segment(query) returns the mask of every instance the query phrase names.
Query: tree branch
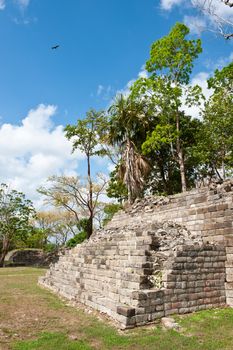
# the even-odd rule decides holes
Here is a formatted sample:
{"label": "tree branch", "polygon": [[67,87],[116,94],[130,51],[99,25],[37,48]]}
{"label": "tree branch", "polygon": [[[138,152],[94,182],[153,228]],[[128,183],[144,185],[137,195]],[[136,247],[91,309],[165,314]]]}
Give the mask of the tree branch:
{"label": "tree branch", "polygon": [[230,7],[233,7],[233,2],[229,0],[221,0],[224,4]]}
{"label": "tree branch", "polygon": [[[193,1],[193,6],[198,9],[205,15],[210,16],[210,17],[213,21],[218,29],[219,30],[214,30],[208,29],[211,31],[219,34],[225,38],[227,40],[228,40],[233,37],[233,33],[231,29],[232,27],[233,29],[233,22],[229,19],[218,14],[217,9],[215,5],[212,0],[197,0]],[[233,0],[219,0],[223,3],[231,8],[232,6],[233,8]]]}

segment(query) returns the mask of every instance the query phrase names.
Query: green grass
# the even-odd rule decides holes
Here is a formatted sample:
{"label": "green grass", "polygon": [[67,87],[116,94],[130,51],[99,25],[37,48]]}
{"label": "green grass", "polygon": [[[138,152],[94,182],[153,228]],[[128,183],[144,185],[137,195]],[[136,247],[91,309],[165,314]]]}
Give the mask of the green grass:
{"label": "green grass", "polygon": [[51,350],[57,349],[62,350],[91,350],[91,347],[87,344],[86,344],[82,341],[75,341],[69,340],[67,336],[63,334],[53,333],[44,333],[40,335],[40,337],[36,340],[35,340],[24,342],[20,342],[17,344],[13,345],[13,350]]}
{"label": "green grass", "polygon": [[129,350],[233,350],[233,309],[227,308],[204,311],[183,316],[174,316],[181,327],[180,332],[163,330],[159,325],[132,329],[121,333],[105,319],[100,319],[96,313],[90,314],[69,306],[55,295],[41,288],[37,284],[38,276],[44,273],[44,270],[27,268],[9,268],[0,270],[0,350],[88,350],[92,349],[105,350],[118,350],[122,349]]}
{"label": "green grass", "polygon": [[0,271],[0,276],[4,276],[5,275],[9,277],[15,277],[15,275],[35,275],[33,274],[39,275],[43,274],[46,270],[41,268],[36,268],[30,267],[32,268],[18,267],[8,267],[6,268],[1,268]]}

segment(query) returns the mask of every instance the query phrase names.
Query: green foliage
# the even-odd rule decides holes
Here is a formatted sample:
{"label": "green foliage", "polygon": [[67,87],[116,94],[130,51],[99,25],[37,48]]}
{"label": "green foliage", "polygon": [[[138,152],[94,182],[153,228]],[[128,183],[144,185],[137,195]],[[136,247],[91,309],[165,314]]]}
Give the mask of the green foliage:
{"label": "green foliage", "polygon": [[169,145],[175,141],[177,136],[177,135],[176,131],[172,125],[165,125],[157,124],[155,128],[150,135],[149,133],[146,140],[142,145],[142,151],[145,155],[150,153],[154,151],[155,152],[160,149],[165,144]]}
{"label": "green foliage", "polygon": [[193,60],[202,52],[201,43],[200,39],[196,40],[186,40],[185,38],[189,33],[188,27],[180,23],[176,23],[168,35],[157,41],[152,44],[150,58],[146,64],[146,69],[151,73],[156,74],[157,71],[159,71],[168,78],[167,79],[177,83],[184,84],[188,84],[192,70],[193,66]]}
{"label": "green foliage", "polygon": [[[181,184],[182,190],[185,191],[189,182],[187,164],[191,160],[187,157],[190,153],[185,148],[185,133],[182,127],[182,119],[189,118],[185,116],[181,109],[184,96],[188,106],[200,104],[201,91],[198,86],[190,87],[188,85],[193,66],[193,62],[198,56],[202,50],[200,40],[187,40],[186,37],[189,33],[189,29],[183,24],[177,23],[168,35],[153,43],[151,49],[150,58],[146,64],[146,68],[150,74],[148,78],[141,78],[132,86],[132,96],[137,99],[142,99],[147,102],[149,113],[155,117],[150,119],[150,129],[147,133],[147,137],[142,144],[142,152],[147,155],[154,153],[152,160],[156,162],[155,167],[160,171],[160,175],[163,182],[165,191],[170,193],[171,189],[168,185],[172,173],[171,164],[176,167],[174,161],[178,164],[180,170]],[[169,165],[167,174],[161,160],[164,159],[165,154],[171,158],[165,160]]]}
{"label": "green foliage", "polygon": [[86,218],[81,218],[77,224],[77,228],[79,231],[80,232],[73,237],[67,241],[66,246],[66,247],[71,248],[75,247],[76,245],[81,243],[85,240],[87,239],[88,225],[88,219]]}
{"label": "green foliage", "polygon": [[203,124],[199,134],[199,139],[196,146],[193,151],[193,153],[199,163],[198,174],[200,178],[210,177],[217,177],[222,180],[228,175],[232,175],[233,157],[233,86],[233,64],[231,63],[220,71],[216,70],[213,77],[208,80],[209,87],[215,91],[206,103],[202,114],[203,118]]}
{"label": "green foliage", "polygon": [[[177,137],[175,129],[166,128],[166,124],[162,129],[159,123],[155,129],[142,146],[143,150],[153,165],[152,170],[147,182],[147,186],[151,193],[165,195],[177,193],[181,192],[180,173],[179,167],[172,154],[171,143],[172,139]],[[198,170],[199,160],[194,151],[199,141],[199,134],[202,129],[202,122],[199,120],[181,114],[180,119],[180,139],[183,145],[186,168],[186,173],[187,185],[191,188],[193,187],[198,176]]]}
{"label": "green foliage", "polygon": [[132,140],[139,150],[141,140],[145,137],[148,126],[148,122],[146,112],[146,106],[144,102],[138,101],[134,99],[130,96],[127,97],[121,94],[118,94],[109,109],[109,129],[107,141],[112,145],[117,145],[123,148],[127,139]]}
{"label": "green foliage", "polygon": [[216,69],[214,76],[209,79],[208,82],[208,87],[214,89],[215,93],[223,90],[223,88],[226,93],[230,93],[232,96],[233,94],[233,63],[231,63],[225,67],[221,70]]}
{"label": "green foliage", "polygon": [[[40,228],[34,227],[33,228],[27,236],[23,243],[24,243],[23,247],[31,248],[44,249],[47,239],[47,231]],[[22,242],[19,242],[20,246],[18,247],[22,247]],[[17,248],[17,245],[16,246]]]}
{"label": "green foliage", "polygon": [[29,220],[31,216],[35,214],[35,213],[31,200],[26,200],[24,194],[15,190],[11,190],[7,185],[1,183],[0,190],[0,239],[4,238],[5,234],[10,236],[14,235],[15,240],[19,237],[26,236],[28,232],[31,227],[29,224]]}
{"label": "green foliage", "polygon": [[[117,165],[118,172],[114,175],[127,187],[128,200],[131,204],[137,197],[141,196],[143,190],[145,178],[149,171],[149,165],[146,159],[141,155],[140,150],[141,144],[145,138],[148,125],[145,103],[132,98],[131,96],[118,95],[109,110],[109,125],[108,142],[113,146],[119,146],[120,159]],[[120,189],[121,183],[119,182],[114,184]]]}
{"label": "green foliage", "polygon": [[72,140],[73,147],[73,151],[77,149],[85,153],[85,155],[89,157],[97,155],[104,156],[107,152],[103,149],[99,149],[100,137],[106,125],[106,119],[103,112],[98,112],[94,110],[91,110],[86,113],[86,118],[78,120],[76,125],[67,125],[65,128],[65,134],[68,140]]}
{"label": "green foliage", "polygon": [[11,190],[6,184],[1,184],[0,187],[0,246],[1,250],[0,255],[0,266],[2,266],[5,256],[9,249],[12,244],[15,245],[20,241],[25,241],[32,230],[32,226],[30,224],[30,219],[36,214],[31,201],[26,199],[24,194],[15,190]]}
{"label": "green foliage", "polygon": [[[98,112],[91,110],[86,113],[86,118],[82,120],[78,120],[76,125],[67,125],[65,129],[65,134],[68,139],[72,140],[73,146],[73,150],[78,149],[83,152],[86,156],[87,162],[87,170],[88,192],[88,197],[87,201],[83,198],[87,197],[81,195],[81,201],[79,201],[79,204],[84,205],[89,213],[89,217],[87,233],[87,237],[89,238],[93,232],[93,222],[95,209],[98,203],[93,197],[93,186],[91,170],[91,156],[104,156],[108,154],[108,152],[105,148],[100,146],[101,141],[104,137],[106,126],[107,121],[104,112]],[[103,188],[99,186],[101,189]]]}
{"label": "green foliage", "polygon": [[88,226],[88,218],[84,218],[80,219],[78,223],[76,225],[78,230],[81,231],[86,232],[87,234]]}
{"label": "green foliage", "polygon": [[116,169],[110,173],[110,178],[108,184],[108,186],[106,192],[108,197],[110,198],[114,198],[118,200],[118,202],[122,203],[123,201],[127,199],[127,189],[125,185],[118,175],[118,167],[116,167]]}
{"label": "green foliage", "polygon": [[114,203],[110,203],[106,205],[105,204],[104,211],[105,216],[103,220],[103,224],[104,226],[113,218],[114,214],[118,212],[123,207],[119,204]]}
{"label": "green foliage", "polygon": [[[204,124],[200,134],[200,139],[196,149],[196,155],[199,156],[200,163],[204,165],[208,164],[210,169],[220,178],[223,179],[227,176],[227,167],[232,173],[233,159],[233,99],[225,95],[225,93],[218,91],[220,92],[215,93],[206,104],[205,110],[203,116]],[[222,170],[222,174],[218,173],[220,168]]]}
{"label": "green foliage", "polygon": [[[177,23],[171,30],[168,35],[156,41],[152,45],[149,59],[146,63],[146,68],[149,73],[148,77],[138,79],[131,88],[131,93],[129,97],[120,96],[110,109],[110,129],[109,136],[113,145],[120,146],[121,157],[116,171],[111,174],[108,190],[108,196],[121,199],[124,198],[124,184],[128,192],[133,192],[133,186],[129,187],[129,183],[137,183],[134,176],[136,160],[134,153],[145,155],[150,166],[150,174],[144,178],[144,192],[170,194],[191,188],[203,177],[212,177],[215,173],[221,178],[232,174],[233,158],[232,148],[233,142],[232,122],[233,109],[232,105],[233,83],[233,67],[232,63],[220,70],[216,70],[214,76],[207,81],[210,88],[215,92],[205,104],[205,109],[202,114],[203,121],[191,118],[182,111],[183,102],[189,107],[201,105],[204,98],[200,87],[188,85],[195,60],[202,51],[200,39],[192,40],[188,39],[189,29],[183,24]],[[136,196],[141,195],[142,191],[137,191]],[[131,162],[127,165],[126,159]],[[120,178],[119,174],[124,174]]]}
{"label": "green foliage", "polygon": [[87,233],[83,231],[81,231],[72,238],[67,241],[66,246],[68,248],[72,248],[76,246],[76,245],[81,243],[85,240],[87,239]]}
{"label": "green foliage", "polygon": [[44,251],[49,253],[52,252],[57,251],[58,247],[55,243],[49,242],[47,242],[47,243],[43,245],[43,249]]}

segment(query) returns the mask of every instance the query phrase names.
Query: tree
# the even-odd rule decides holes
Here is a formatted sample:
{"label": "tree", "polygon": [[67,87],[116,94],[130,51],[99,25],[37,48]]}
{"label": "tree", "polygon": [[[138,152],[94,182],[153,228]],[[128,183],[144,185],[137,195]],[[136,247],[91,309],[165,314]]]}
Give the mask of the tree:
{"label": "tree", "polygon": [[169,34],[153,43],[151,48],[150,57],[146,64],[146,68],[150,75],[149,78],[141,78],[133,85],[132,90],[133,95],[147,101],[152,107],[154,117],[157,121],[154,131],[147,134],[147,143],[152,142],[157,138],[156,144],[161,146],[165,144],[170,145],[171,154],[179,165],[181,181],[182,191],[186,191],[187,185],[185,163],[184,144],[182,140],[181,119],[184,115],[182,108],[182,98],[186,92],[186,99],[189,105],[198,103],[200,92],[200,88],[196,87],[191,88],[188,85],[193,66],[193,62],[202,50],[200,40],[187,40],[186,37],[189,33],[189,29],[183,24],[177,23],[172,29]]}
{"label": "tree", "polygon": [[[181,189],[180,173],[178,164],[177,164],[175,152],[172,145],[176,140],[176,134],[174,126],[170,124],[162,124],[160,119],[160,124],[157,124],[153,131],[149,133],[147,138],[142,145],[142,152],[149,157],[151,164],[153,164],[151,173],[149,177],[147,187],[151,193],[169,195],[181,192],[182,188]],[[180,138],[184,152],[185,168],[185,173],[187,185],[190,188],[194,186],[196,181],[197,173],[196,171],[199,159],[193,155],[193,147],[195,147],[198,141],[199,131],[203,123],[199,120],[181,113],[180,120]]]}
{"label": "tree", "polygon": [[144,139],[146,134],[147,122],[145,106],[143,103],[139,103],[133,100],[130,96],[126,97],[121,94],[116,96],[115,100],[109,109],[109,126],[107,142],[118,147],[122,158],[118,164],[118,178],[123,181],[127,189],[129,203],[133,203],[135,199],[141,195],[144,185],[144,177],[148,174],[150,167],[145,157],[140,154],[138,150],[143,138]]}
{"label": "tree", "polygon": [[88,223],[88,219],[84,218],[82,219],[81,219],[77,225],[77,228],[79,232],[74,235],[75,236],[71,238],[67,241],[66,246],[66,247],[71,248],[75,247],[78,244],[82,243],[87,237]]}
{"label": "tree", "polygon": [[109,198],[113,198],[117,199],[118,202],[122,204],[128,197],[128,192],[126,187],[122,180],[123,179],[120,179],[118,175],[118,171],[119,165],[116,165],[115,169],[110,173],[109,178],[108,184],[106,189],[106,193]]}
{"label": "tree", "polygon": [[68,239],[76,234],[77,234],[77,223],[74,217],[70,212],[62,210],[51,210],[47,211],[42,211],[38,212],[33,222],[34,227],[40,232],[43,237],[43,243],[41,248],[46,248],[46,245],[52,243],[56,246],[54,247],[64,246]]}
{"label": "tree", "polygon": [[106,155],[106,151],[100,147],[100,133],[104,128],[106,121],[104,113],[91,110],[86,114],[86,118],[82,120],[78,120],[76,125],[67,125],[65,129],[66,137],[70,140],[72,140],[73,146],[73,151],[78,149],[84,153],[86,157],[87,163],[87,171],[88,193],[88,197],[87,202],[80,197],[82,204],[88,208],[89,214],[88,234],[87,235],[89,239],[93,231],[93,225],[94,211],[96,207],[96,199],[93,203],[93,183],[91,171],[91,157],[98,155],[98,156],[102,156]]}
{"label": "tree", "polygon": [[[81,179],[80,177],[62,176],[53,176],[48,179],[49,186],[39,188],[38,191],[46,197],[45,202],[58,208],[65,209],[72,217],[71,222],[75,221],[76,228],[82,218],[88,218],[87,238],[89,238],[92,232],[93,228],[93,220],[95,216],[99,209],[99,205],[100,199],[105,190],[107,180],[105,176],[98,174],[96,183],[91,180],[91,194],[90,191],[90,180]],[[90,200],[90,195],[91,197],[91,203]]]}
{"label": "tree", "polygon": [[216,94],[220,91],[222,91],[225,95],[230,97],[233,98],[233,63],[231,63],[225,67],[221,70],[216,70],[213,77],[211,77],[208,81],[208,88],[213,89]]}
{"label": "tree", "polygon": [[15,190],[11,190],[7,184],[1,184],[0,187],[0,246],[1,250],[0,255],[0,267],[3,267],[5,257],[10,248],[10,245],[18,240],[24,240],[32,229],[32,227],[30,224],[30,219],[36,214],[31,201],[26,199],[24,194]]}
{"label": "tree", "polygon": [[205,104],[205,108],[203,112],[203,127],[201,131],[200,138],[197,148],[197,154],[200,158],[202,164],[208,165],[210,176],[216,176],[221,180],[225,180],[228,170],[230,174],[232,173],[233,159],[233,62],[220,71],[216,69],[214,76],[208,80],[208,86],[215,91]]}
{"label": "tree", "polygon": [[[32,223],[31,223],[33,227],[29,234],[27,235],[26,239],[23,239],[23,241],[19,240],[18,240],[14,243],[14,247],[11,248],[15,249],[26,248],[40,249],[47,250],[49,245],[49,249],[51,244],[48,243],[47,238],[47,232],[44,230],[38,227],[35,227],[34,224],[34,220],[32,220]],[[55,244],[53,244],[52,245],[55,249]]]}

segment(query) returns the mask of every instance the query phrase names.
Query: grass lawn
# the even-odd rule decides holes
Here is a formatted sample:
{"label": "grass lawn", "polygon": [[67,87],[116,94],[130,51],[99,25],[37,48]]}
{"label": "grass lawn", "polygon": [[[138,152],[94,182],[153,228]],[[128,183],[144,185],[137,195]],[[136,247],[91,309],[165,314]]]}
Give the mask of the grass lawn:
{"label": "grass lawn", "polygon": [[105,350],[109,349],[156,350],[233,350],[233,309],[227,309],[206,311],[175,318],[181,327],[181,332],[163,330],[160,326],[156,325],[134,329],[123,332],[119,332],[106,320],[99,318],[95,313],[89,314],[80,309],[72,308],[49,292],[37,286],[37,278],[46,271],[41,269],[29,268],[6,268],[0,270],[0,350],[10,349],[15,350],[87,350],[94,349]]}

